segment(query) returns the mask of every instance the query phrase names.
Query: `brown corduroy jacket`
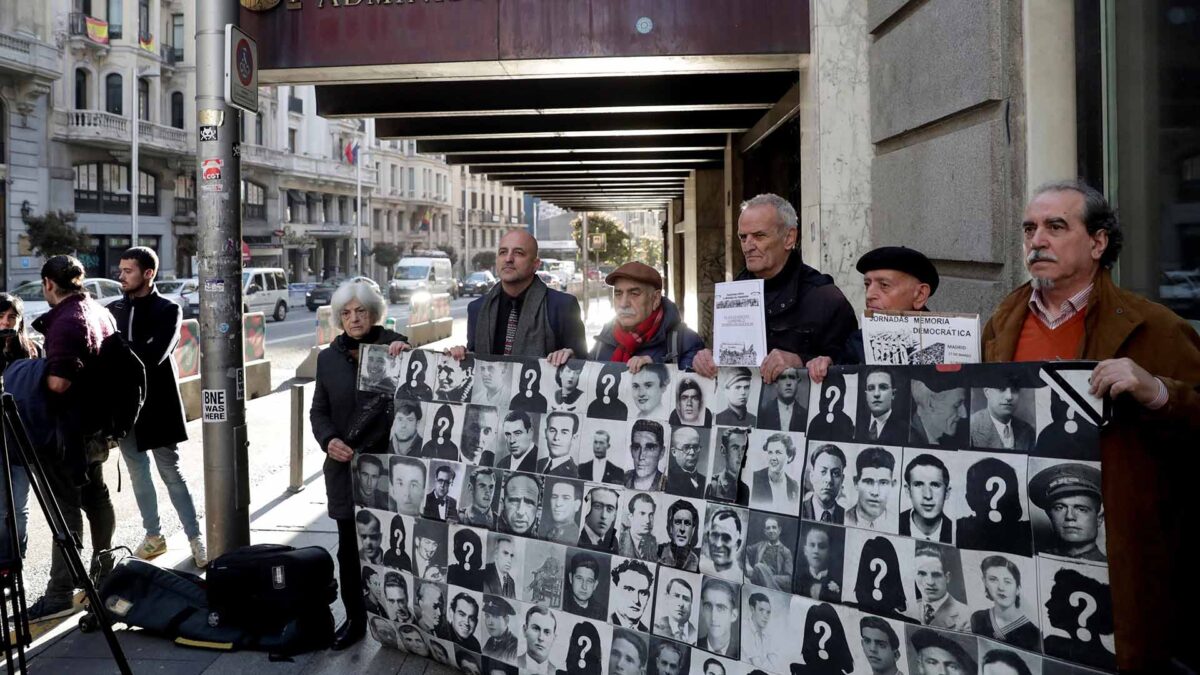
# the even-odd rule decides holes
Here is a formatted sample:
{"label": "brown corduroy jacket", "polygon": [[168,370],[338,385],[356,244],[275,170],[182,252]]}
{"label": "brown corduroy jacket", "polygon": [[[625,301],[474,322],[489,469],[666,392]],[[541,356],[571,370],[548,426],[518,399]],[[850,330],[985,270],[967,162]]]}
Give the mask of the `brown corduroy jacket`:
{"label": "brown corduroy jacket", "polygon": [[[1195,615],[1200,597],[1200,581],[1184,553],[1196,532],[1200,509],[1195,483],[1200,467],[1200,337],[1190,324],[1165,307],[1116,286],[1107,270],[1099,271],[1085,313],[1085,334],[1078,358],[1092,360],[1128,358],[1163,381],[1169,390],[1168,404],[1151,412],[1125,395],[1114,401],[1113,419],[1101,432],[1102,476],[1107,551],[1114,612],[1118,666],[1123,670],[1163,673],[1170,658],[1194,659]],[[989,362],[1012,361],[1033,290],[1028,282],[1006,297],[986,325],[983,335],[984,359]]]}

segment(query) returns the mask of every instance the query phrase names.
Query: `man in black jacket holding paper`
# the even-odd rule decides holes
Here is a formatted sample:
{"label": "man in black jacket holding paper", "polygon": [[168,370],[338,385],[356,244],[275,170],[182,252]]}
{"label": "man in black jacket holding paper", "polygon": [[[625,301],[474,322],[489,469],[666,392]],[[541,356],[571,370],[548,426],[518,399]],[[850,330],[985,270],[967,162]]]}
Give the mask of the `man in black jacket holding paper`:
{"label": "man in black jacket holding paper", "polygon": [[[840,357],[848,336],[858,327],[855,312],[832,278],[803,263],[797,250],[798,222],[795,210],[783,197],[772,194],[761,194],[743,203],[738,223],[738,234],[746,265],[736,280],[764,279],[765,328],[768,353],[760,366],[764,383],[772,383],[783,371],[803,367],[808,360],[824,354]],[[698,373],[713,378],[718,371],[711,351],[706,349],[697,353],[692,366]]]}
{"label": "man in black jacket holding paper", "polygon": [[119,264],[119,277],[125,296],[109,306],[119,330],[146,369],[147,395],[133,432],[120,441],[120,448],[129,471],[132,488],[142,516],[146,535],[135,551],[137,558],[150,559],[166,552],[166,543],[161,531],[157,499],[150,471],[150,453],[189,540],[194,563],[201,568],[207,565],[207,554],[194,503],[186,482],[179,469],[178,443],[187,440],[186,421],[179,389],[173,352],[180,336],[181,310],[177,304],[159,295],[154,283],[159,261],[153,250],[141,246],[128,249],[122,254]]}

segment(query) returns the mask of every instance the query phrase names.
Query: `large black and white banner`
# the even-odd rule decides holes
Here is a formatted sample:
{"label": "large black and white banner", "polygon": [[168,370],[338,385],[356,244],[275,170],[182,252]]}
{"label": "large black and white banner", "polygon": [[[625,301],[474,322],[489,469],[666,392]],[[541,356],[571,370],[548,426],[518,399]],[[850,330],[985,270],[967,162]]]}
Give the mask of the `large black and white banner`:
{"label": "large black and white banner", "polygon": [[356,520],[371,634],[382,643],[481,675],[739,675],[821,673],[983,673],[987,675],[1083,673],[1115,670],[1098,439],[1104,409],[1086,396],[1086,364],[1017,364],[835,368],[820,385],[790,370],[768,386],[754,368],[726,367],[715,380],[654,364],[632,375],[623,365],[577,361],[558,368],[533,359],[453,359],[421,350],[390,358],[373,345],[361,357],[360,395],[395,396],[388,455],[358,455],[354,461]]}

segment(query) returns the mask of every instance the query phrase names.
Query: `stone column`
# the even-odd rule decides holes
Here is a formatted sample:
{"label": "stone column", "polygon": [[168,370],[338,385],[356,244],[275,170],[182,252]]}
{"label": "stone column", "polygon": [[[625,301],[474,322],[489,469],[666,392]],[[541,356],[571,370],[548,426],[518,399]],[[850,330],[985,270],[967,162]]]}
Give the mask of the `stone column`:
{"label": "stone column", "polygon": [[871,164],[874,153],[870,140],[870,81],[868,63],[870,40],[867,28],[868,0],[813,0],[811,7],[811,46],[808,67],[801,70],[801,163],[800,246],[804,262],[830,275],[859,311],[864,305],[861,277],[854,267],[858,257],[871,247]]}

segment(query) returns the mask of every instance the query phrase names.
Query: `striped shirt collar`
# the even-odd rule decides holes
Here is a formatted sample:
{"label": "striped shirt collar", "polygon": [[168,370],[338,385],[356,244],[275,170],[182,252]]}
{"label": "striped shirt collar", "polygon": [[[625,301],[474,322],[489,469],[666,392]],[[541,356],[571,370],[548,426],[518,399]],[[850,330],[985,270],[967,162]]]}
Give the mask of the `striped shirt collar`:
{"label": "striped shirt collar", "polygon": [[1064,301],[1059,308],[1051,308],[1045,302],[1040,289],[1034,288],[1029,301],[1029,308],[1047,328],[1054,330],[1085,309],[1094,287],[1094,282]]}

